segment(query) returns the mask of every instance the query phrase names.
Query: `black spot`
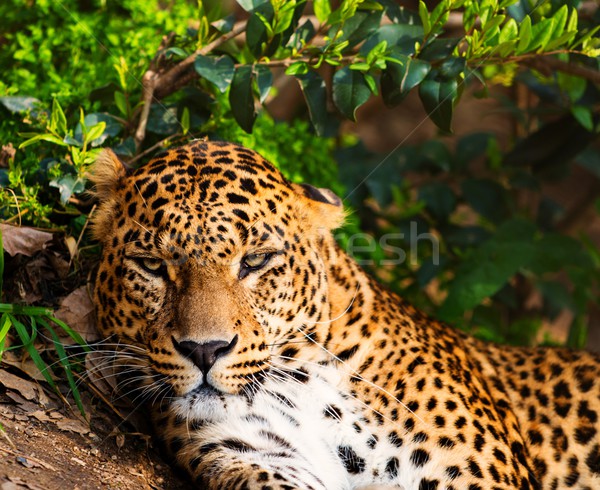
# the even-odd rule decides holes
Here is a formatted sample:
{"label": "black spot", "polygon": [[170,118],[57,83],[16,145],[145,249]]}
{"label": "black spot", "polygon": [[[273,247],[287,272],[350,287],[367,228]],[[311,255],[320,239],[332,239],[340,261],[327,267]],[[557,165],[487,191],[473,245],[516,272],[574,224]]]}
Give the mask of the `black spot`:
{"label": "black spot", "polygon": [[353,474],[358,474],[364,472],[366,467],[366,463],[364,458],[359,457],[356,453],[351,447],[347,446],[339,446],[337,450],[339,456],[342,462],[348,473]]}
{"label": "black spot", "polygon": [[424,478],[420,481],[419,486],[419,490],[437,490],[439,485],[439,481],[437,480],[429,480]]}
{"label": "black spot", "polygon": [[564,381],[559,381],[554,387],[553,391],[555,399],[560,397],[569,399],[572,396],[567,383]]}
{"label": "black spot", "polygon": [[458,478],[462,474],[459,467],[455,465],[446,468],[446,473],[451,480]]}
{"label": "black spot", "polygon": [[417,432],[413,437],[413,443],[421,443],[427,441],[429,437],[428,436],[425,432]]}
{"label": "black spot", "polygon": [[482,478],[483,476],[480,466],[474,461],[474,460],[470,459],[468,461],[469,471],[473,476],[478,478]]}
{"label": "black spot", "polygon": [[600,475],[600,444],[595,444],[585,460],[585,462],[589,469],[592,473]]}
{"label": "black spot", "polygon": [[531,443],[533,445],[540,445],[544,440],[543,436],[542,435],[539,431],[533,429],[528,431],[528,435]]}
{"label": "black spot", "polygon": [[[147,200],[148,199],[153,196],[156,192],[159,185],[155,182],[150,182],[146,187],[142,193],[142,197]],[[138,189],[140,184],[138,181]]]}
{"label": "black spot", "polygon": [[428,452],[422,449],[417,449],[412,452],[410,460],[414,466],[419,467],[423,467],[430,460],[430,456]]}
{"label": "black spot", "polygon": [[392,457],[387,461],[385,470],[388,475],[392,478],[394,478],[397,476],[398,472],[399,465],[399,461],[396,457]]}
{"label": "black spot", "polygon": [[396,431],[392,431],[388,436],[389,443],[398,448],[403,445],[403,441],[398,435]]}
{"label": "black spot", "polygon": [[358,344],[355,345],[345,350],[338,354],[337,355],[338,358],[343,361],[347,360],[354,355],[357,351],[359,347]]}
{"label": "black spot", "polygon": [[244,196],[234,193],[227,193],[226,197],[227,197],[229,202],[232,204],[248,204],[249,200]]}
{"label": "black spot", "polygon": [[578,427],[575,431],[575,440],[579,443],[585,445],[596,435],[597,431],[594,427],[588,426]]}
{"label": "black spot", "polygon": [[454,441],[450,438],[445,436],[443,436],[438,439],[438,445],[443,448],[449,449],[454,447],[455,445]]}
{"label": "black spot", "polygon": [[233,214],[234,214],[243,220],[247,222],[251,221],[250,220],[249,215],[248,217],[247,213],[242,210],[238,209],[234,209],[232,210]]}
{"label": "black spot", "polygon": [[340,409],[337,406],[333,405],[327,405],[324,410],[324,416],[328,418],[333,418],[339,420],[342,418],[342,413]]}
{"label": "black spot", "polygon": [[155,210],[165,205],[169,202],[168,199],[160,197],[161,198],[158,198],[152,202],[151,208]]}

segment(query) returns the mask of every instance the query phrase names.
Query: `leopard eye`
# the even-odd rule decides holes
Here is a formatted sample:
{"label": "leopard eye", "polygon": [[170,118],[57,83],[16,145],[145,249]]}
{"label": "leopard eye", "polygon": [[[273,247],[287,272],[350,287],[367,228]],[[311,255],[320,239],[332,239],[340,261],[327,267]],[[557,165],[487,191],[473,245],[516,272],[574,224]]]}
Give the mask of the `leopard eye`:
{"label": "leopard eye", "polygon": [[142,257],[136,259],[137,263],[146,271],[154,275],[160,276],[165,274],[166,270],[165,264],[163,259]]}
{"label": "leopard eye", "polygon": [[268,253],[247,254],[242,260],[239,278],[242,279],[248,275],[249,273],[260,269],[264,267],[269,261],[274,254],[274,252],[266,252]]}

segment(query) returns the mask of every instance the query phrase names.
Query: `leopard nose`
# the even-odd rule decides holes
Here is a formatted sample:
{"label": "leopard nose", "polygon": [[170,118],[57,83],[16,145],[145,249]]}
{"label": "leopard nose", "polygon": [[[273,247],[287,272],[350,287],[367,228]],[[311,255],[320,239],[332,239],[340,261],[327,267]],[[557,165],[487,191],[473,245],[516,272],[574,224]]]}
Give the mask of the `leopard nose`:
{"label": "leopard nose", "polygon": [[206,376],[216,361],[220,358],[230,353],[236,345],[239,337],[235,335],[231,342],[217,340],[204,343],[199,343],[192,341],[187,341],[178,342],[174,337],[172,338],[175,348],[179,352],[185,357],[191,360],[202,372]]}

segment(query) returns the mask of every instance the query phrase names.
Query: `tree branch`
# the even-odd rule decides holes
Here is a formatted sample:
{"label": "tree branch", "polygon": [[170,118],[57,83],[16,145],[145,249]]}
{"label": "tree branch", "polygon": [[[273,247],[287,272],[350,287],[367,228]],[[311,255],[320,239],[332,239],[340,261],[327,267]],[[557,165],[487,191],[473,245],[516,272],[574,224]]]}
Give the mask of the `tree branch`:
{"label": "tree branch", "polygon": [[594,70],[583,65],[565,62],[553,57],[541,55],[543,56],[540,56],[524,60],[520,62],[522,64],[539,71],[546,75],[551,75],[553,72],[558,71],[581,77],[594,83],[600,85],[600,71]]}
{"label": "tree branch", "polygon": [[[144,75],[142,79],[143,107],[134,138],[137,152],[145,138],[147,122],[152,103],[173,93],[198,76],[192,68],[197,55],[206,55],[221,45],[234,38],[246,30],[247,21],[236,23],[231,31],[196,51],[192,54],[166,71],[162,71],[158,68],[162,55],[157,55]],[[159,48],[159,54],[171,42],[171,37],[164,37]]]}

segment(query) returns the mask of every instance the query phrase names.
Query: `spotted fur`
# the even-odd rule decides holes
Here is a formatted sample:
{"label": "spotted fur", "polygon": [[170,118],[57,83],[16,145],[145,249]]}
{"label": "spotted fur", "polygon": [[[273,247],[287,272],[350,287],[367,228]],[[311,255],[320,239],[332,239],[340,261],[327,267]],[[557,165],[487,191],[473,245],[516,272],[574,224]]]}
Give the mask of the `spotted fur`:
{"label": "spotted fur", "polygon": [[139,169],[128,171],[111,152],[104,152],[96,164],[93,177],[100,202],[93,229],[104,248],[94,292],[99,326],[105,336],[116,338],[125,353],[121,358],[122,386],[146,401],[154,426],[170,457],[186,470],[200,489],[313,489],[344,490],[373,485],[409,490],[600,489],[600,437],[598,430],[600,360],[592,354],[561,349],[501,347],[484,343],[431,319],[371,279],[336,244],[330,232],[344,220],[340,201],[329,191],[290,183],[268,162],[251,150],[227,143],[198,141],[164,153]]}

